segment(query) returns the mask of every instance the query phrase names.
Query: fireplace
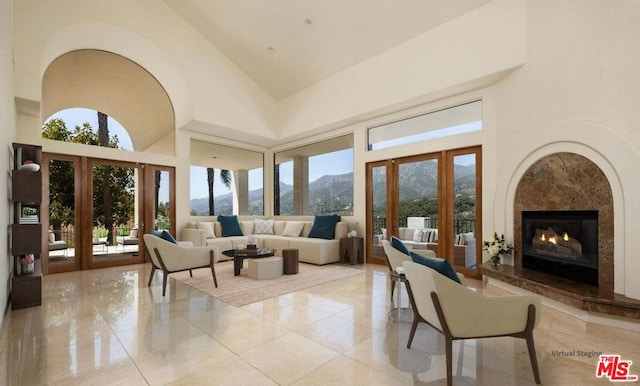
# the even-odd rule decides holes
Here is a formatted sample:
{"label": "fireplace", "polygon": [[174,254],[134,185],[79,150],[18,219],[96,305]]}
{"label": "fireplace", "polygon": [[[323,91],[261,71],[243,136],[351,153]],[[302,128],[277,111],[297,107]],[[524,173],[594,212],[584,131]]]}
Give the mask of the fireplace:
{"label": "fireplace", "polygon": [[598,287],[598,211],[522,211],[522,267],[591,285]]}
{"label": "fireplace", "polygon": [[[496,281],[513,285],[582,310],[640,319],[640,301],[614,293],[614,215],[613,194],[607,178],[597,165],[583,156],[572,153],[555,153],[545,156],[531,165],[520,179],[515,193],[513,210],[514,244],[513,265],[504,264],[495,268],[488,262],[482,265],[483,274]],[[564,238],[564,231],[546,223],[554,218],[560,222],[575,222],[573,226],[580,227],[580,235],[567,232],[567,236],[575,239],[580,244],[570,243],[583,254],[597,255],[597,263],[593,265],[594,257],[585,267],[566,261],[551,261],[555,258],[572,259],[579,260],[577,253],[552,251],[544,256],[534,256],[535,260],[530,259],[532,253],[525,253],[524,249],[532,244],[536,229],[548,230],[550,226],[554,233]],[[561,268],[565,271],[570,265],[579,272],[569,272],[570,279],[557,276],[558,270],[549,267]],[[533,262],[552,272],[548,273],[525,267]],[[529,225],[522,218],[532,214],[537,225]],[[587,284],[576,281],[584,277],[590,277]],[[569,217],[557,217],[560,211],[565,212]],[[591,236],[585,240],[585,232],[591,232]],[[585,217],[571,217],[585,213]],[[597,274],[597,284],[593,278]]]}

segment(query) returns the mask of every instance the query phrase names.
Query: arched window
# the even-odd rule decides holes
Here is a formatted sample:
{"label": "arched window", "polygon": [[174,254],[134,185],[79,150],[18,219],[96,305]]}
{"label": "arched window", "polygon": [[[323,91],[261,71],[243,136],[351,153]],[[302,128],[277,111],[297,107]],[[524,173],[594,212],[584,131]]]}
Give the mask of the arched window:
{"label": "arched window", "polygon": [[95,110],[83,108],[70,108],[55,113],[45,120],[42,134],[43,138],[94,145],[100,145],[98,132],[100,126],[99,121],[101,113],[105,119],[110,148],[111,147],[133,151],[133,145],[130,137],[127,131],[118,121]]}

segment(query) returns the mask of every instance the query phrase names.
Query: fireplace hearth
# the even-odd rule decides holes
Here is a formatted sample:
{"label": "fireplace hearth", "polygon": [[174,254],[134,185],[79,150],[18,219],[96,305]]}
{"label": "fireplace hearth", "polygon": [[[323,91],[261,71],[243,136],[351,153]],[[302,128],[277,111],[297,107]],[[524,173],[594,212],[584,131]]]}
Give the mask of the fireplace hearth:
{"label": "fireplace hearth", "polygon": [[528,269],[553,275],[589,285],[598,286],[598,211],[522,211],[522,267]]}

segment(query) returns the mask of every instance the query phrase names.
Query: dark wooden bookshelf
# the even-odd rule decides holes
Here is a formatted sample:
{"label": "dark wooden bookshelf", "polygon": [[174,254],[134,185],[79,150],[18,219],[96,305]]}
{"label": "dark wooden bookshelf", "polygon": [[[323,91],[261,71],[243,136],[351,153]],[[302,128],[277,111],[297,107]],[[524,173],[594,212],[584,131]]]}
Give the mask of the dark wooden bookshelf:
{"label": "dark wooden bookshelf", "polygon": [[[17,309],[41,305],[42,291],[42,274],[40,258],[42,254],[42,237],[43,227],[40,221],[42,194],[42,173],[38,171],[21,170],[20,166],[27,160],[40,165],[42,151],[40,146],[15,143],[13,145],[14,167],[11,174],[11,190],[13,206],[13,223],[9,228],[11,244],[11,253],[14,267],[11,282],[11,309]],[[26,274],[20,272],[19,265],[20,259],[27,255],[34,255],[34,272]],[[34,222],[24,223],[23,214],[23,208],[34,208],[38,218],[28,219]]]}

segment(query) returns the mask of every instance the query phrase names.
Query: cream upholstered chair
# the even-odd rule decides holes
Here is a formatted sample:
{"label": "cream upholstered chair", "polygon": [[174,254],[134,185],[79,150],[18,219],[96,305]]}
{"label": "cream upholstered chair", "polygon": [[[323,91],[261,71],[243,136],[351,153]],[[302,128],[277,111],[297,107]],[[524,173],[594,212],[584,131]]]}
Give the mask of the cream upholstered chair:
{"label": "cream upholstered chair", "polygon": [[388,267],[390,272],[391,288],[391,298],[393,301],[394,289],[395,291],[396,282],[402,281],[400,274],[396,271],[398,267],[402,267],[402,263],[405,261],[411,261],[411,257],[407,255],[394,248],[388,240],[382,240],[383,247],[387,259]]}
{"label": "cream upholstered chair", "polygon": [[[383,247],[387,258],[388,267],[390,271],[391,287],[391,300],[393,298],[396,282],[400,282],[404,281],[401,275],[397,271],[397,267],[402,267],[402,263],[405,261],[412,261],[410,257],[402,252],[393,247],[388,240],[382,240]],[[426,256],[435,257],[435,252],[430,250],[421,250],[420,253],[421,255]]]}
{"label": "cream upholstered chair", "polygon": [[414,309],[414,318],[407,346],[410,348],[419,321],[427,323],[444,335],[445,340],[447,384],[452,385],[452,340],[508,336],[522,338],[526,340],[535,380],[539,385],[540,378],[532,331],[540,322],[541,304],[540,298],[536,296],[487,296],[477,293],[425,266],[410,261],[403,264],[410,300]]}
{"label": "cream upholstered chair", "polygon": [[157,236],[150,234],[144,234],[143,238],[147,249],[151,257],[152,265],[152,269],[149,280],[148,287],[150,285],[156,270],[159,269],[163,271],[163,288],[162,295],[165,297],[168,274],[188,270],[192,276],[191,269],[204,268],[210,268],[212,273],[215,286],[217,289],[217,280],[214,265],[219,259],[219,250],[216,246],[195,247],[189,242],[176,244],[165,240]]}

